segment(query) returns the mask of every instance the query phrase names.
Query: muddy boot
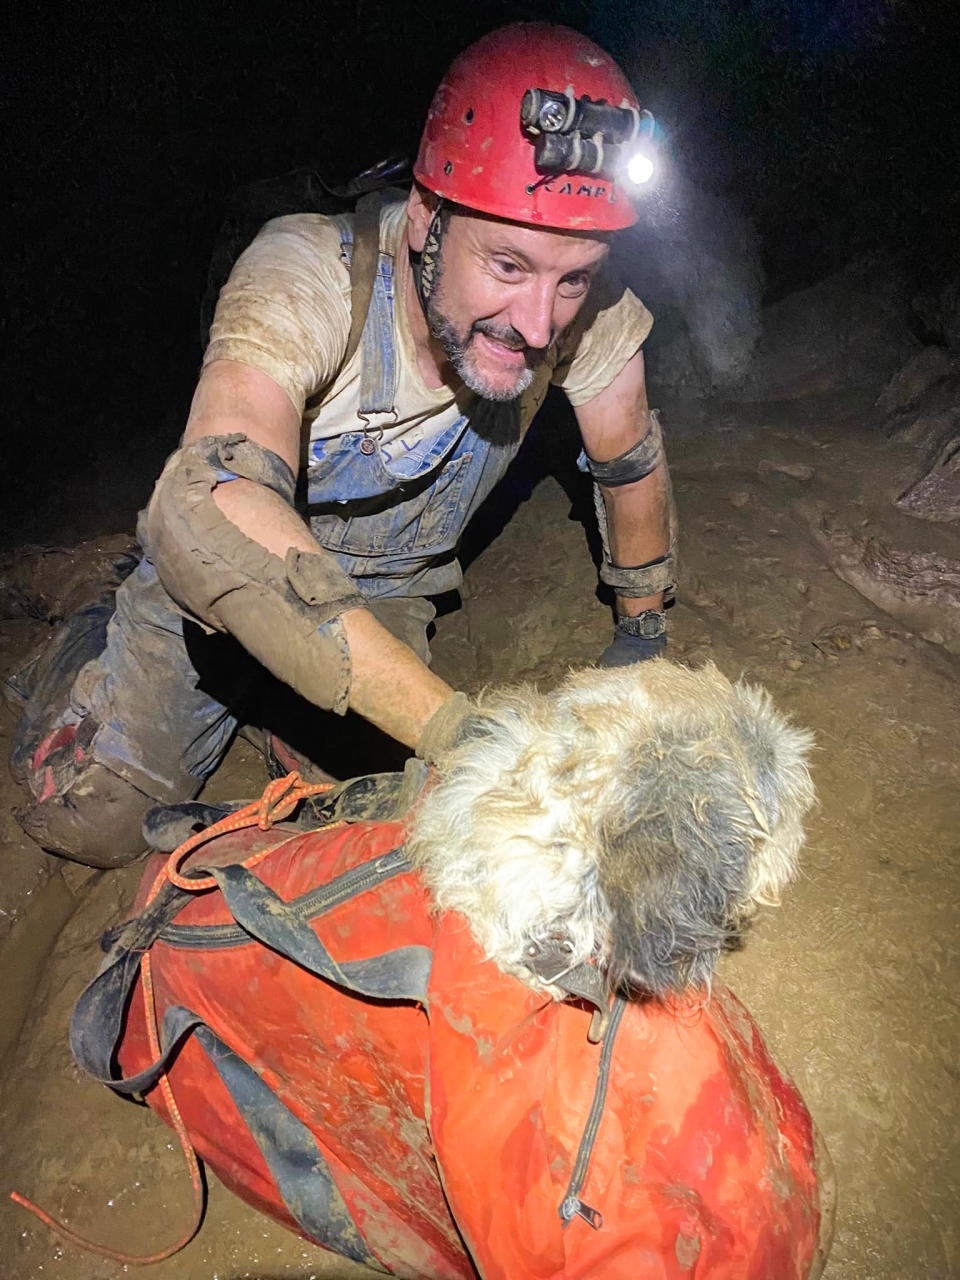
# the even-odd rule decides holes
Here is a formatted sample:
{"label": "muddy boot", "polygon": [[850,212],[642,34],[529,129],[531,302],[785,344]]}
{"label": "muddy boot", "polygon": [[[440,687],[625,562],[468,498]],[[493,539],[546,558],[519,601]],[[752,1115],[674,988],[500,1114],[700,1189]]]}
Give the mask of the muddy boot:
{"label": "muddy boot", "polygon": [[120,866],[132,861],[145,850],[141,827],[146,812],[157,801],[87,754],[99,724],[90,716],[70,722],[70,693],[79,672],[103,651],[108,625],[114,613],[115,590],[109,589],[70,616],[5,687],[8,700],[23,707],[15,734],[10,766],[14,779],[32,794],[27,803],[13,812],[22,829],[45,851],[97,868]]}
{"label": "muddy boot", "polygon": [[[27,834],[46,851],[91,867],[108,868],[125,865],[139,857],[146,848],[142,833],[143,819],[157,801],[94,760],[78,771],[70,784],[61,794],[53,791],[14,811],[14,816]],[[60,769],[60,761],[49,759],[40,762],[49,783]],[[57,751],[73,752],[73,742],[61,744]]]}

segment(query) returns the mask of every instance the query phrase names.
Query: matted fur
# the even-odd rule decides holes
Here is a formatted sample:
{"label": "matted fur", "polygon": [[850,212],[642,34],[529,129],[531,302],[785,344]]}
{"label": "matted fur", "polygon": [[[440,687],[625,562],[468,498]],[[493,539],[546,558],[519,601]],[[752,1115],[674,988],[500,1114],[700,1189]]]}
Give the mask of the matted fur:
{"label": "matted fur", "polygon": [[406,849],[422,873],[438,908],[462,912],[489,959],[532,986],[542,986],[523,961],[528,940],[561,933],[573,943],[572,964],[593,958],[611,987],[660,994],[709,981],[721,950],[733,943],[758,903],[774,903],[793,874],[813,791],[806,764],[812,738],[779,716],[762,688],[730,682],[712,665],[693,671],[659,659],[620,669],[575,671],[550,694],[526,686],[488,692],[465,724],[462,740],[442,761],[442,776],[417,811]]}

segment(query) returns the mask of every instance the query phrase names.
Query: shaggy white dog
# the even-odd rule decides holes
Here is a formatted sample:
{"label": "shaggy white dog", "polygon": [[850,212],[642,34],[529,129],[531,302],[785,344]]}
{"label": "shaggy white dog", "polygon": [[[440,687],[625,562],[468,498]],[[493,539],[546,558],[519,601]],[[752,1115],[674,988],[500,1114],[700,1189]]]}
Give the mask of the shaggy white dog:
{"label": "shaggy white dog", "polygon": [[758,903],[776,903],[782,886],[793,876],[803,836],[802,821],[814,798],[806,763],[812,739],[777,713],[763,689],[727,680],[713,665],[693,671],[659,659],[619,670],[575,672],[549,694],[528,686],[483,694],[418,809],[406,850],[421,870],[438,908],[462,912],[489,959],[528,983],[562,997],[562,988],[546,984],[531,970],[529,958],[545,940],[561,939],[571,967],[591,960],[612,989],[658,995],[708,982],[721,950],[734,944]]}

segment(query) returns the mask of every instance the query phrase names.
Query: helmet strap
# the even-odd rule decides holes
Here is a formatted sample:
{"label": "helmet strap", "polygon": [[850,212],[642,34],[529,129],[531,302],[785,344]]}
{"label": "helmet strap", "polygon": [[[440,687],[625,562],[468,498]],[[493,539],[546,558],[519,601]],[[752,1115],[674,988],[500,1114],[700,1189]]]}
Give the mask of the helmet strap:
{"label": "helmet strap", "polygon": [[442,198],[439,198],[428,227],[421,252],[413,256],[413,271],[416,290],[425,315],[435,286],[440,264],[442,238],[446,223],[446,209]]}

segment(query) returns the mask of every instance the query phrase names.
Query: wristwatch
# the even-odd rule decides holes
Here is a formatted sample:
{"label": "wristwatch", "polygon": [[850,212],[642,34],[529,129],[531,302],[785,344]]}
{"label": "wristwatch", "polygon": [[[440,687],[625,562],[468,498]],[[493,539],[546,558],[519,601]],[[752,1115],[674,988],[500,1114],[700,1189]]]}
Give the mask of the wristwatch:
{"label": "wristwatch", "polygon": [[647,639],[653,639],[665,635],[666,629],[665,612],[653,609],[648,609],[635,616],[620,616],[617,620],[616,629],[624,634]]}

